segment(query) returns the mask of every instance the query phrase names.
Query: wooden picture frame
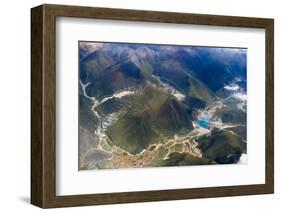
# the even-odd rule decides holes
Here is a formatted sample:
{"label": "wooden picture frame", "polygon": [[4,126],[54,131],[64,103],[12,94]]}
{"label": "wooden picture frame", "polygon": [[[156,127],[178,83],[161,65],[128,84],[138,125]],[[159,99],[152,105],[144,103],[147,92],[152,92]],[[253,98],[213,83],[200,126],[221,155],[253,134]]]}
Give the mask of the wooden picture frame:
{"label": "wooden picture frame", "polygon": [[[274,189],[274,23],[273,19],[240,17],[211,15],[206,15],[164,12],[101,8],[73,6],[53,5],[45,4],[31,9],[31,126],[31,203],[42,208],[107,204],[141,202],[171,200],[228,196],[262,194],[273,193]],[[151,191],[130,192],[60,196],[56,196],[56,78],[56,17],[88,18],[118,20],[185,24],[258,28],[265,29],[266,39],[266,136],[266,152],[265,184],[200,188]]]}

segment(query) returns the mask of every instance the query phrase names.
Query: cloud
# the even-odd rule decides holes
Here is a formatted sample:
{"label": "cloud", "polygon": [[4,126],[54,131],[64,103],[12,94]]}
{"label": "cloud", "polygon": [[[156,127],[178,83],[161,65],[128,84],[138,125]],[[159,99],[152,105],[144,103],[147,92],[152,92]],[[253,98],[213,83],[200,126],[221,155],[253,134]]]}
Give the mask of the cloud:
{"label": "cloud", "polygon": [[86,42],[79,42],[79,48],[81,49],[87,54],[94,52],[102,47],[103,45],[102,43]]}
{"label": "cloud", "polygon": [[247,95],[244,93],[236,93],[231,96],[242,101],[246,101],[247,99]]}
{"label": "cloud", "polygon": [[231,85],[224,86],[224,89],[231,91],[235,91],[239,89],[239,86],[235,84],[231,84]]}

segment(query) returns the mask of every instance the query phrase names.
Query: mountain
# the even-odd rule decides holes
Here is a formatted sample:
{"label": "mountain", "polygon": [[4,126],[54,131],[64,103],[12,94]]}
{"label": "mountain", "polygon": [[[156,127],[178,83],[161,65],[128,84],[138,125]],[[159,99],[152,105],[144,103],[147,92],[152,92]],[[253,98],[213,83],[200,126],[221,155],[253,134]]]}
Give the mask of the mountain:
{"label": "mountain", "polygon": [[241,137],[226,130],[213,129],[210,135],[200,137],[198,140],[198,147],[202,150],[204,158],[209,159],[216,162],[216,163],[223,164],[227,164],[236,163],[240,158],[241,154],[246,152],[246,144]]}
{"label": "mountain", "polygon": [[123,89],[136,86],[141,84],[144,80],[140,69],[132,62],[127,59],[120,61],[116,61],[108,56],[107,54],[102,51],[98,53],[95,52],[84,58],[80,64],[80,80],[85,83],[90,82],[96,82],[89,85],[86,89],[86,91],[89,96],[93,96],[99,99],[111,95],[115,92]]}
{"label": "mountain", "polygon": [[[105,43],[79,42],[79,78],[80,82],[79,95],[79,145],[80,169],[117,168],[124,166],[161,166],[196,165],[222,163],[237,163],[242,153],[246,153],[246,81],[246,49],[199,47],[168,45]],[[200,126],[203,122],[205,126]]]}
{"label": "mountain", "polygon": [[184,154],[176,152],[174,152],[170,154],[168,159],[164,160],[159,164],[162,166],[182,166],[199,165],[214,164],[214,162],[213,161],[206,158],[198,157],[188,154]]}
{"label": "mountain", "polygon": [[128,102],[132,105],[126,114],[115,123],[107,128],[107,132],[112,142],[132,154],[136,154],[147,148],[149,144],[157,143],[165,137],[170,136],[180,131],[184,130],[188,132],[193,129],[192,122],[189,114],[188,113],[187,106],[174,98],[151,86],[148,86],[140,95],[127,98]]}
{"label": "mountain", "polygon": [[210,89],[214,92],[216,92],[222,88],[227,84],[232,83],[235,79],[239,79],[240,85],[246,91],[246,65],[247,61],[246,56],[246,50],[242,49],[220,48],[196,47],[191,47],[189,48],[181,49],[174,55],[184,66],[193,71],[193,74],[205,84]]}

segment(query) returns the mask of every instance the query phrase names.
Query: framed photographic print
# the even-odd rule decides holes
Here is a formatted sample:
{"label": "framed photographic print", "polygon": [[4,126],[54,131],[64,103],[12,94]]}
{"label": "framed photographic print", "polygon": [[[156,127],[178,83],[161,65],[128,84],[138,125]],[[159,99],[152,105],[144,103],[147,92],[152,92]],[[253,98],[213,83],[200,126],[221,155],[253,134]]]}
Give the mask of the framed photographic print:
{"label": "framed photographic print", "polygon": [[121,203],[154,201],[273,193],[274,189],[274,59],[274,19],[208,15],[86,7],[58,5],[42,5],[31,9],[31,96],[32,123],[31,132],[31,203],[42,208]]}

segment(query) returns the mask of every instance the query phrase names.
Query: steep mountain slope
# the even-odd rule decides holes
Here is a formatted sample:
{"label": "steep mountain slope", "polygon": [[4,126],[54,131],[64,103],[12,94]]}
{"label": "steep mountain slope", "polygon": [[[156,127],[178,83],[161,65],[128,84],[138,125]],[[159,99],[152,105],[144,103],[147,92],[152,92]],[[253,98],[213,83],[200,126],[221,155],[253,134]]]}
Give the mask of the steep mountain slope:
{"label": "steep mountain slope", "polygon": [[224,130],[214,129],[209,136],[203,136],[198,139],[198,148],[200,148],[201,149],[203,153],[203,157],[214,161],[217,163],[221,164],[225,164],[236,163],[240,158],[241,154],[246,152],[246,144],[241,137],[234,134],[226,130]]}
{"label": "steep mountain slope", "polygon": [[157,143],[163,140],[163,137],[170,136],[181,131],[185,131],[188,132],[193,129],[192,122],[187,110],[187,106],[158,89],[148,85],[139,95],[127,98],[127,100],[131,105],[131,106],[128,112],[114,124],[108,127],[107,132],[111,140],[114,144],[131,153],[136,154],[140,152],[150,144]]}
{"label": "steep mountain slope", "polygon": [[223,87],[236,79],[238,79],[242,88],[246,91],[246,55],[245,50],[241,49],[237,49],[233,50],[230,48],[218,48],[196,47],[189,47],[191,48],[181,49],[177,51],[174,57],[178,59],[183,65],[193,71],[193,74],[199,79],[210,89],[214,92],[216,92]]}

